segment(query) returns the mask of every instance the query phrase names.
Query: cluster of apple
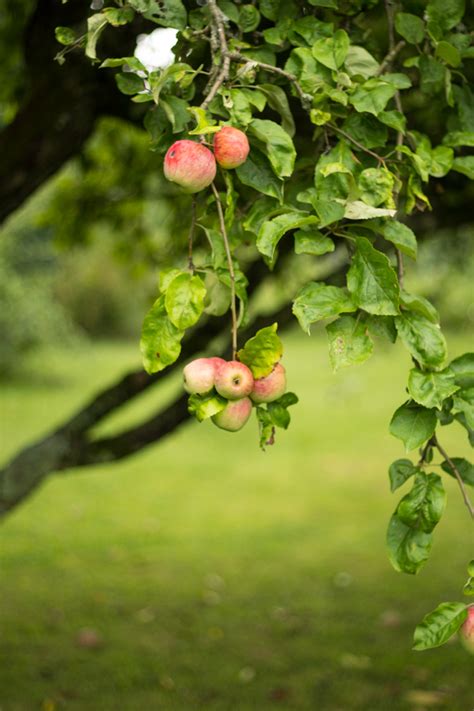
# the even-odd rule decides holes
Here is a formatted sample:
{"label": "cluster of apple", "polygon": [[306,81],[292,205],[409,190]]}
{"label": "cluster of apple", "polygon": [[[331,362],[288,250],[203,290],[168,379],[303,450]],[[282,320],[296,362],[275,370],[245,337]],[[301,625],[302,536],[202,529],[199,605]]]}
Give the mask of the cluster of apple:
{"label": "cluster of apple", "polygon": [[176,141],[167,151],[164,161],[164,174],[167,179],[178,184],[189,193],[196,193],[209,186],[214,180],[216,173],[216,161],[222,168],[233,169],[245,162],[249,152],[249,143],[245,133],[231,126],[224,126],[214,135],[213,146],[213,152],[207,147],[201,143],[186,139]]}
{"label": "cluster of apple", "polygon": [[244,363],[236,360],[227,361],[218,357],[195,359],[186,366],[183,371],[184,387],[189,394],[202,395],[209,393],[214,390],[227,401],[223,409],[211,418],[215,425],[222,429],[230,431],[238,431],[245,425],[250,416],[252,409],[252,405],[273,402],[284,394],[286,387],[286,375],[284,367],[278,362],[270,373],[265,377],[254,379],[252,372]]}

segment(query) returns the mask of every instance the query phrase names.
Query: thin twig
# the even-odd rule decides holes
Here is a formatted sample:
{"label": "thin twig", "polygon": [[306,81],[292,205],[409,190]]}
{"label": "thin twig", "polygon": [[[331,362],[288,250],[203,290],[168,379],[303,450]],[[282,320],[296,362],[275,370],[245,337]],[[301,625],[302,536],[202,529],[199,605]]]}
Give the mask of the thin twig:
{"label": "thin twig", "polygon": [[222,13],[215,0],[206,0],[212,16],[215,30],[217,34],[221,57],[221,64],[220,69],[209,90],[204,100],[201,105],[201,109],[206,109],[216,95],[223,82],[228,78],[230,67],[230,59],[225,31],[225,27]]}
{"label": "thin twig", "polygon": [[223,238],[229,270],[231,295],[232,336],[232,356],[235,360],[237,351],[237,317],[236,300],[235,279],[235,275],[231,252],[226,229],[223,209],[219,193],[214,182],[211,185],[214,196],[215,196],[221,232]]}
{"label": "thin twig", "polygon": [[367,148],[349,134],[343,130],[334,125],[335,124],[328,123],[327,126],[341,135],[351,142],[361,150],[365,152],[373,157],[378,161],[384,165],[385,165],[385,159],[381,156]]}
{"label": "thin twig", "polygon": [[281,76],[285,78],[294,85],[304,107],[307,108],[311,100],[311,96],[305,93],[298,81],[295,75],[280,68],[260,61],[248,58],[237,52],[232,52],[227,55],[232,61],[245,63],[251,68],[255,67]]}
{"label": "thin twig", "polygon": [[394,13],[393,0],[384,0],[385,8],[387,17],[388,25],[389,51],[393,51],[395,45],[394,24]]}
{"label": "thin twig", "polygon": [[463,481],[458,469],[447,453],[434,435],[432,439],[434,445],[438,450],[445,460],[451,469],[457,480],[463,497],[464,502],[472,518],[474,519],[474,507],[471,502],[468,495]]}
{"label": "thin twig", "polygon": [[192,209],[191,223],[189,232],[188,237],[188,268],[191,273],[194,273],[195,267],[193,260],[193,242],[195,233],[196,221],[196,196],[193,194],[191,211]]}
{"label": "thin twig", "polygon": [[405,40],[401,40],[394,46],[390,48],[387,54],[380,65],[376,73],[376,76],[379,76],[384,73],[386,69],[389,69],[393,61],[401,50],[406,44]]}
{"label": "thin twig", "polygon": [[[390,68],[390,66],[400,50],[405,45],[400,42],[395,46],[394,21],[394,7],[393,0],[385,0],[385,7],[388,27],[389,47],[389,51],[386,57],[382,63],[383,67],[383,71]],[[394,97],[397,110],[403,115],[404,114],[399,90],[396,90]],[[397,150],[403,143],[403,133],[398,130],[396,140]],[[398,159],[402,158],[399,150],[398,149],[396,153]]]}

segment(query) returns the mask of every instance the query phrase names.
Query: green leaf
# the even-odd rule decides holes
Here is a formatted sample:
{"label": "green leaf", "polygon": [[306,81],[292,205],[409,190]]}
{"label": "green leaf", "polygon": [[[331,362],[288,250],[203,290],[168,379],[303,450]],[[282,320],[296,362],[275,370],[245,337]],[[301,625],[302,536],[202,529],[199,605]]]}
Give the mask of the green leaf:
{"label": "green leaf", "polygon": [[465,4],[464,0],[430,0],[425,10],[429,25],[433,23],[439,26],[443,31],[450,30],[459,23],[463,16],[465,8]]}
{"label": "green leaf", "polygon": [[463,412],[459,412],[454,415],[454,419],[466,430],[468,438],[469,444],[470,442],[471,447],[474,447],[474,428],[471,427],[466,418]]}
{"label": "green leaf", "polygon": [[390,209],[373,207],[359,200],[354,200],[356,201],[348,202],[344,209],[344,218],[352,220],[364,220],[381,217],[393,217],[396,213],[396,209]]}
{"label": "green leaf", "polygon": [[[238,326],[242,323],[246,314],[248,299],[247,291],[248,281],[244,273],[241,271],[234,265],[234,282],[236,294],[240,302],[240,308],[238,322]],[[217,276],[221,283],[225,285],[230,289],[231,287],[231,279],[230,274],[227,268],[221,268],[217,270]]]}
{"label": "green leaf", "polygon": [[469,388],[474,387],[474,353],[466,353],[451,361],[450,366],[451,370],[454,371],[455,375],[456,384],[463,388]]}
{"label": "green leaf", "polygon": [[286,429],[289,425],[291,418],[287,408],[297,403],[298,399],[294,393],[288,392],[275,401],[267,404],[266,408],[263,406],[257,406],[256,411],[260,434],[260,446],[264,451],[266,446],[274,444],[275,431],[275,427]]}
{"label": "green leaf", "polygon": [[395,177],[390,171],[385,168],[368,168],[361,172],[358,179],[358,185],[360,192],[360,196],[363,202],[375,207],[388,202],[390,207],[394,207],[393,200],[393,193],[395,182]]}
{"label": "green leaf", "polygon": [[376,231],[383,235],[384,238],[396,246],[400,251],[416,260],[417,252],[417,244],[416,237],[412,230],[406,225],[395,220],[382,220],[374,221],[373,226]]}
{"label": "green leaf", "polygon": [[260,435],[259,440],[260,447],[264,452],[266,446],[270,446],[274,444],[275,428],[271,415],[267,409],[261,406],[256,407],[256,412]]}
{"label": "green leaf", "polygon": [[356,306],[348,293],[342,288],[331,286],[318,282],[310,282],[303,287],[299,292],[294,301],[292,309],[294,314],[298,320],[302,329],[310,335],[310,324],[326,318],[337,316],[341,313],[356,311]]}
{"label": "green leaf", "polygon": [[128,4],[136,10],[144,15],[145,18],[165,27],[171,27],[180,30],[185,30],[187,22],[187,15],[186,10],[181,0],[128,0]]}
{"label": "green leaf", "polygon": [[415,575],[426,562],[429,556],[431,550],[433,538],[431,533],[427,533],[419,529],[415,529],[404,524],[395,513],[391,518],[387,532],[387,543],[391,564],[397,571]]}
{"label": "green leaf", "polygon": [[436,372],[422,371],[417,368],[415,368],[410,371],[408,383],[408,390],[411,397],[418,403],[428,408],[441,408],[443,401],[459,389],[459,385],[456,385],[454,372],[447,368],[442,371]]}
{"label": "green leaf", "polygon": [[326,72],[330,74],[329,70],[324,67],[315,60],[310,49],[304,48],[296,48],[291,53],[284,67],[286,71],[296,76],[304,92],[313,94],[324,85],[324,73]]}
{"label": "green leaf", "polygon": [[[456,468],[463,482],[470,486],[474,486],[474,465],[464,458],[452,457],[451,461]],[[457,478],[449,462],[443,460],[442,468],[445,472],[454,478]]]}
{"label": "green leaf", "polygon": [[365,112],[377,115],[384,110],[388,102],[395,94],[397,90],[393,85],[376,79],[371,79],[359,86],[358,86],[349,99],[350,102],[358,112]]}
{"label": "green leaf", "polygon": [[408,350],[421,365],[430,368],[438,368],[442,366],[446,359],[447,355],[447,348],[445,339],[438,326],[430,321],[422,314],[414,312],[404,312],[394,320],[400,337]]}
{"label": "green leaf", "polygon": [[293,137],[295,133],[295,126],[293,117],[290,109],[286,92],[280,86],[269,84],[263,84],[259,86],[259,88],[267,98],[269,107],[281,115],[282,123],[282,128],[287,132],[290,137]]}
{"label": "green leaf", "polygon": [[405,483],[408,479],[416,474],[420,471],[409,459],[398,459],[391,464],[389,470],[389,474],[391,490],[393,492]]}
{"label": "green leaf", "polygon": [[435,95],[439,93],[444,89],[445,81],[446,69],[444,65],[440,63],[432,57],[428,55],[422,55],[419,62],[420,80],[420,86],[422,91],[429,95]]}
{"label": "green leaf", "polygon": [[200,107],[188,106],[188,110],[196,122],[196,127],[188,132],[189,135],[202,135],[215,133],[221,130],[221,126],[215,125],[215,120],[209,117],[208,113]]}
{"label": "green leaf", "polygon": [[324,235],[319,230],[312,229],[308,230],[298,230],[295,234],[295,254],[309,254],[317,256],[320,256],[335,250],[335,245],[332,239]]}
{"label": "green leaf", "polygon": [[399,289],[397,277],[387,257],[373,247],[369,240],[359,236],[356,240],[356,251],[352,259],[351,266],[347,274],[347,285],[357,306],[372,314],[381,315],[396,315],[399,311]]}
{"label": "green leaf", "polygon": [[425,36],[425,29],[423,20],[414,14],[400,12],[395,15],[395,26],[398,33],[410,44],[418,44],[422,42]]}
{"label": "green leaf", "polygon": [[144,90],[144,83],[143,79],[136,74],[131,72],[121,73],[115,75],[115,79],[118,87],[120,91],[124,94],[129,95],[133,95]]}
{"label": "green leaf", "polygon": [[213,229],[209,229],[203,226],[201,226],[205,233],[211,248],[212,265],[214,270],[227,269],[227,257],[224,242],[221,233],[217,230]]}
{"label": "green leaf", "polygon": [[467,581],[463,588],[463,592],[465,595],[474,596],[474,560],[470,560],[467,571],[469,576]]}
{"label": "green leaf", "polygon": [[281,358],[283,351],[283,347],[277,332],[278,325],[275,322],[272,326],[266,327],[259,330],[256,335],[249,339],[245,344],[243,348],[238,351],[238,356],[239,360],[250,368],[255,379],[266,377]]}
{"label": "green leaf", "polygon": [[350,45],[348,49],[344,64],[345,67],[350,76],[360,75],[366,79],[376,75],[379,70],[380,65],[376,60],[364,47],[354,45]]}
{"label": "green leaf", "polygon": [[436,415],[434,411],[412,403],[405,403],[396,410],[392,418],[390,425],[390,433],[397,438],[403,441],[407,452],[419,447],[431,437],[435,430],[437,422]]}
{"label": "green leaf", "polygon": [[102,13],[96,13],[88,18],[87,23],[87,38],[85,52],[86,56],[92,59],[97,59],[96,49],[96,45],[101,34],[106,25],[108,24],[106,16]]}
{"label": "green leaf", "polygon": [[445,509],[446,501],[446,495],[441,477],[435,473],[425,474],[422,470],[416,473],[412,489],[401,499],[396,512],[399,519],[406,525],[416,529],[420,529],[427,533],[431,533],[440,521]]}
{"label": "green leaf", "polygon": [[239,20],[239,10],[237,6],[232,2],[228,0],[219,0],[218,5],[226,17],[237,24]]}
{"label": "green leaf", "polygon": [[326,327],[329,341],[329,354],[330,362],[334,372],[340,368],[362,363],[369,358],[373,351],[373,344],[367,332],[367,327],[361,320],[347,315],[342,315]]}
{"label": "green leaf", "polygon": [[102,11],[106,16],[108,23],[115,27],[121,26],[127,24],[133,20],[135,15],[134,11],[130,7],[118,8],[107,7]]}
{"label": "green leaf", "polygon": [[351,150],[345,142],[341,141],[328,153],[323,154],[319,159],[315,169],[315,189],[311,188],[297,194],[297,200],[303,202],[309,202],[317,213],[321,221],[320,226],[324,226],[341,219],[344,215],[346,202],[349,196],[356,193],[355,181],[352,173],[357,169],[357,162]]}
{"label": "green leaf", "polygon": [[377,116],[378,120],[384,124],[403,134],[405,133],[406,127],[406,120],[405,116],[398,111],[394,110],[384,111],[380,112]]}
{"label": "green leaf", "polygon": [[282,0],[260,0],[259,7],[260,7],[260,11],[265,18],[275,21],[278,19],[280,7]]}
{"label": "green leaf", "polygon": [[178,329],[169,319],[165,307],[165,296],[161,295],[144,318],[140,346],[145,370],[150,374],[160,371],[176,361],[181,351],[181,342],[184,332]]}
{"label": "green leaf", "polygon": [[387,338],[391,343],[395,343],[397,338],[397,334],[394,322],[394,317],[390,316],[380,316],[370,315],[367,319],[367,323],[370,334],[376,337],[380,337]]}
{"label": "green leaf", "polygon": [[440,604],[436,609],[425,616],[420,624],[415,629],[413,650],[420,651],[440,646],[449,640],[460,628],[467,618],[467,608],[465,604],[457,602],[446,602]]}
{"label": "green leaf", "polygon": [[273,172],[267,159],[259,150],[253,147],[246,161],[236,169],[237,176],[241,182],[259,192],[282,201],[282,189],[283,183]]}
{"label": "green leaf", "polygon": [[[382,75],[381,80],[391,85],[396,89],[403,89],[410,88],[412,84],[410,78],[406,74],[402,73],[387,73]],[[378,82],[374,79],[373,79],[366,83],[366,86],[370,84],[371,85],[376,86]]]}
{"label": "green leaf", "polygon": [[400,299],[401,303],[404,308],[417,313],[423,316],[431,322],[435,324],[439,324],[439,315],[435,307],[425,298],[421,296],[412,294],[402,289]]}
{"label": "green leaf", "polygon": [[292,44],[299,46],[303,44],[302,39],[310,48],[318,40],[325,37],[330,37],[334,31],[333,23],[324,22],[318,19],[313,15],[309,15],[293,21],[288,19],[284,21],[288,23],[288,37]]}
{"label": "green leaf", "polygon": [[474,147],[474,131],[454,131],[445,135],[442,142],[445,145],[453,147],[463,146],[470,147]]}
{"label": "green leaf", "polygon": [[453,412],[462,412],[470,428],[474,429],[474,387],[472,388],[464,388],[460,390],[454,395],[453,402]]}
{"label": "green leaf", "polygon": [[249,32],[253,32],[257,28],[260,23],[260,14],[256,7],[250,4],[240,5],[239,15],[239,19],[238,23],[240,28],[244,33]]}
{"label": "green leaf", "polygon": [[[428,170],[430,175],[434,177],[444,177],[453,167],[455,170],[453,163],[453,150],[446,146],[439,146],[431,151],[431,158],[428,164],[429,165]],[[474,174],[474,161],[473,163],[473,176]]]}
{"label": "green leaf", "polygon": [[313,45],[312,49],[312,53],[315,59],[325,66],[331,69],[336,70],[343,64],[349,48],[350,42],[348,35],[344,30],[340,29],[336,31],[332,37],[317,40]]}
{"label": "green leaf", "polygon": [[290,413],[288,411],[288,407],[298,403],[298,397],[292,392],[286,393],[278,399],[272,402],[267,404],[267,409],[271,417],[274,424],[280,428],[287,429],[290,423],[291,419]]}
{"label": "green leaf", "polygon": [[449,43],[445,41],[440,41],[436,46],[436,56],[445,61],[449,65],[453,67],[458,67],[461,63],[461,55],[459,51],[456,47]]}
{"label": "green leaf", "polygon": [[168,268],[163,270],[159,273],[158,284],[159,289],[161,293],[165,293],[168,287],[175,277],[176,277],[182,273],[180,269],[174,268]]}
{"label": "green leaf", "polygon": [[468,177],[469,179],[474,180],[474,156],[463,156],[454,158],[452,166],[453,170],[462,174]]}
{"label": "green leaf", "polygon": [[258,235],[259,232],[264,222],[273,217],[286,211],[288,208],[277,203],[274,199],[267,196],[262,196],[253,202],[252,206],[246,215],[243,221],[243,225],[244,229]]}
{"label": "green leaf", "polygon": [[55,37],[58,42],[63,45],[67,46],[73,44],[76,40],[76,33],[71,28],[67,27],[60,26],[55,28]]}
{"label": "green leaf", "polygon": [[273,121],[258,119],[254,119],[250,124],[249,131],[258,141],[264,145],[270,162],[276,175],[281,178],[292,176],[296,156],[296,152],[292,140],[286,131],[280,126]]}
{"label": "green leaf", "polygon": [[168,119],[172,126],[173,133],[182,133],[191,119],[188,109],[188,102],[178,97],[172,95],[168,95],[165,97],[161,97],[160,103],[166,114]]}
{"label": "green leaf", "polygon": [[250,103],[245,93],[239,89],[232,89],[228,92],[223,92],[222,95],[225,107],[229,112],[231,122],[237,125],[245,126],[249,124],[252,119],[252,111]]}
{"label": "green leaf", "polygon": [[258,236],[256,246],[260,253],[267,257],[270,263],[273,264],[275,259],[275,252],[279,242],[283,235],[290,230],[304,226],[314,224],[318,222],[318,218],[305,212],[292,211],[278,216],[264,223],[261,228]]}
{"label": "green leaf", "polygon": [[343,124],[343,130],[351,136],[352,138],[368,148],[374,148],[379,146],[383,146],[387,143],[388,133],[387,128],[381,124],[379,120],[370,114],[360,114],[353,111]]}
{"label": "green leaf", "polygon": [[193,276],[189,273],[182,273],[174,278],[166,290],[165,305],[170,321],[180,330],[184,330],[192,326],[199,320],[204,308],[204,301],[206,294],[206,288],[201,278],[197,275]]}
{"label": "green leaf", "polygon": [[201,422],[213,416],[224,409],[227,404],[227,400],[214,392],[213,392],[202,395],[192,394],[188,400],[188,412],[192,415],[194,415],[199,422]]}

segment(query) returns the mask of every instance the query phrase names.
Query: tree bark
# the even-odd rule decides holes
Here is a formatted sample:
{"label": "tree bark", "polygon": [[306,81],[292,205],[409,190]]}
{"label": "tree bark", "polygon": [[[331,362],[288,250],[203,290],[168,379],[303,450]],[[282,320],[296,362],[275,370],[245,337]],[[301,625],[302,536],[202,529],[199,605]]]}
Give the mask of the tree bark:
{"label": "tree bark", "polygon": [[[24,101],[12,123],[0,132],[0,223],[17,208],[41,185],[64,165],[66,161],[78,154],[93,130],[98,117],[105,114],[118,116],[135,122],[141,118],[140,110],[118,91],[112,73],[94,66],[80,48],[67,55],[67,61],[62,67],[53,59],[62,46],[55,41],[54,30],[56,26],[85,26],[86,9],[82,0],[70,0],[65,5],[57,0],[39,0],[24,35],[24,49],[29,85]],[[133,54],[137,34],[145,28],[140,20],[124,28],[105,29],[103,45],[110,56],[127,56]]]}

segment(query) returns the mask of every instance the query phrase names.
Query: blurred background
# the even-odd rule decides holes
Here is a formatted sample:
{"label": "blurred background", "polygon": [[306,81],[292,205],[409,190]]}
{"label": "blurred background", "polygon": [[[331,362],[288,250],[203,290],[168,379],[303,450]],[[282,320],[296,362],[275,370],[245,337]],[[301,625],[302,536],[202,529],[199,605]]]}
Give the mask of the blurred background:
{"label": "blurred background", "polygon": [[[444,600],[458,599],[473,541],[466,541],[468,519],[455,483],[448,480],[448,511],[438,528],[432,558],[416,579],[395,573],[388,562],[384,540],[387,521],[398,499],[389,492],[387,469],[392,460],[403,455],[401,444],[388,434],[389,418],[402,399],[411,359],[401,346],[379,342],[369,364],[333,375],[329,366],[324,328],[318,326],[310,339],[294,326],[284,336],[289,387],[300,395],[291,426],[265,454],[258,449],[256,421],[236,435],[216,430],[211,424],[190,422],[159,443],[122,462],[67,471],[50,479],[3,521],[0,533],[0,711],[195,709],[230,710],[273,709],[376,710],[471,709],[474,699],[472,661],[455,640],[441,649],[420,653],[410,651],[413,628],[425,613]],[[162,179],[159,156],[152,153],[140,117],[103,114],[79,148],[20,202],[0,228],[0,288],[1,462],[56,427],[102,389],[141,364],[138,343],[143,315],[155,297],[158,270],[179,259],[185,239],[186,210]],[[472,190],[460,176],[433,188],[433,209],[412,222],[420,239],[419,260],[407,265],[407,288],[431,299],[439,311],[452,358],[472,347],[474,270]],[[0,0],[0,46],[7,77],[0,92],[0,130],[13,126],[29,83],[39,82],[27,69],[21,43],[25,25],[37,5],[32,1],[13,4]],[[102,436],[142,420],[179,389],[179,373],[121,409],[96,430]],[[292,258],[270,282],[260,300],[276,300],[297,268],[299,276],[312,269],[305,257]],[[447,431],[443,445],[458,456],[468,455],[463,429]]]}

